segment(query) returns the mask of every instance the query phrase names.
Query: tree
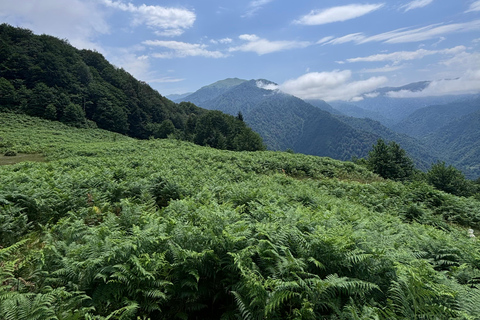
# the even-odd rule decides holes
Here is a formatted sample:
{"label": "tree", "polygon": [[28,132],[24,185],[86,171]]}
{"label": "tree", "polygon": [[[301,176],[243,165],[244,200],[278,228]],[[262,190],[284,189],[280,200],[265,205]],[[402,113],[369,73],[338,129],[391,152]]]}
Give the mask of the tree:
{"label": "tree", "polygon": [[61,121],[71,125],[79,127],[85,126],[85,115],[82,109],[79,105],[73,103],[69,103],[66,107]]}
{"label": "tree", "polygon": [[472,195],[473,183],[471,187],[470,184],[466,179],[462,172],[451,165],[446,166],[445,162],[439,162],[433,164],[427,174],[427,180],[429,184],[440,190],[459,196],[468,196]]}
{"label": "tree", "polygon": [[406,153],[396,142],[392,141],[387,145],[383,139],[379,139],[377,143],[369,153],[366,160],[367,168],[380,175],[381,177],[398,181],[403,181],[407,180],[413,176],[415,169],[413,162]]}
{"label": "tree", "polygon": [[6,79],[2,77],[0,77],[0,110],[4,110],[5,109],[7,110],[12,109],[15,104],[15,89],[13,85]]}

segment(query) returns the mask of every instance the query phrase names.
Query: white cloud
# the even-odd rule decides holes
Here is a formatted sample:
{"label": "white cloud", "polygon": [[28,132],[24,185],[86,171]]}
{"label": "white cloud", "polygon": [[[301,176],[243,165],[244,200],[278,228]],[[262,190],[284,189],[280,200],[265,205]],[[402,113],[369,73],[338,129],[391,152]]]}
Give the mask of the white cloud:
{"label": "white cloud", "polygon": [[244,44],[236,47],[232,47],[228,50],[231,52],[239,51],[248,52],[254,52],[258,54],[258,55],[262,55],[279,51],[282,51],[291,49],[304,48],[312,44],[310,42],[300,41],[270,41],[259,37],[253,34],[245,34],[239,36],[239,40],[240,39],[248,42]]}
{"label": "white cloud", "polygon": [[352,4],[350,5],[340,6],[328,8],[323,10],[314,10],[299,19],[294,21],[294,23],[305,25],[320,25],[329,23],[338,22],[344,21],[356,18],[367,14],[377,10],[384,6],[384,4]]}
{"label": "white cloud", "polygon": [[326,101],[341,100],[348,100],[357,97],[366,92],[370,92],[379,87],[387,82],[387,77],[373,77],[365,80],[355,81],[352,80],[352,74],[350,70],[337,71],[328,72],[313,72],[305,74],[295,79],[289,80],[280,85],[280,89],[285,92],[294,95],[303,99],[321,99]]}
{"label": "white cloud", "polygon": [[324,44],[328,42],[333,39],[335,38],[332,36],[327,36],[323,38],[318,41],[317,40],[317,44]]}
{"label": "white cloud", "polygon": [[391,61],[396,62],[420,59],[430,55],[440,54],[449,55],[453,55],[457,54],[466,50],[466,46],[458,46],[453,48],[440,50],[431,50],[421,49],[414,51],[402,51],[385,54],[378,54],[365,57],[360,57],[347,59],[346,61],[351,63],[354,62],[368,62]]}
{"label": "white cloud", "polygon": [[471,31],[480,30],[480,20],[474,20],[474,21],[463,23],[459,23],[443,25],[436,24],[411,30],[401,29],[388,32],[365,38],[359,42],[363,43],[375,41],[382,41],[386,43],[399,43],[416,42],[439,38],[444,35],[452,33],[466,32]]}
{"label": "white cloud", "polygon": [[424,7],[432,3],[434,1],[432,0],[414,0],[403,6],[401,7],[404,8],[405,8],[405,12],[409,11],[410,10]]}
{"label": "white cloud", "polygon": [[196,16],[194,12],[186,9],[147,5],[136,6],[131,3],[125,4],[126,3],[110,0],[103,0],[103,2],[106,6],[123,11],[133,13],[132,26],[145,25],[155,30],[156,35],[172,37],[180,35],[187,29],[193,26],[196,19]]}
{"label": "white cloud", "polygon": [[215,39],[211,39],[210,42],[213,44],[228,44],[234,41],[232,39],[227,37],[228,38],[217,39],[219,40]]}
{"label": "white cloud", "polygon": [[336,38],[332,40],[331,40],[326,44],[335,44],[333,45],[340,44],[350,42],[358,42],[362,41],[365,37],[362,33],[353,33],[355,34],[350,34],[342,37]]}
{"label": "white cloud", "polygon": [[256,85],[257,87],[262,89],[274,91],[279,89],[279,86],[277,84],[271,83],[266,83],[260,80],[256,82]]}
{"label": "white cloud", "polygon": [[162,77],[164,78],[160,78],[152,79],[148,80],[148,83],[174,83],[184,81],[185,79],[180,78]]}
{"label": "white cloud", "polygon": [[0,2],[0,19],[12,25],[27,28],[39,34],[43,33],[55,36],[59,38],[64,38],[68,39],[70,43],[78,48],[82,48],[95,49],[104,52],[100,45],[94,42],[97,35],[102,34],[108,34],[110,29],[103,12],[96,1],[92,0],[39,0],[17,1],[6,1],[4,0]]}
{"label": "white cloud", "polygon": [[275,0],[254,0],[249,3],[247,12],[241,17],[249,17],[253,16],[264,6],[269,3]]}
{"label": "white cloud", "polygon": [[415,92],[404,90],[396,92],[388,92],[387,95],[396,98],[405,98],[420,97],[449,95],[468,94],[480,93],[480,69],[477,70],[470,70],[461,77],[454,79],[449,79],[434,81],[431,82],[424,90]]}
{"label": "white cloud", "polygon": [[364,94],[365,97],[370,98],[375,98],[379,96],[381,94],[377,92],[374,92],[370,93]]}
{"label": "white cloud", "polygon": [[194,44],[182,42],[174,41],[148,40],[141,43],[145,45],[150,46],[161,47],[166,48],[171,50],[167,52],[157,53],[152,54],[153,57],[160,58],[177,58],[192,57],[197,56],[211,58],[222,58],[227,56],[219,51],[212,51],[206,50],[207,46],[203,44]]}
{"label": "white cloud", "polygon": [[359,72],[364,73],[384,73],[396,71],[400,69],[406,68],[405,67],[405,65],[386,65],[386,66],[378,68],[364,69],[363,69]]}
{"label": "white cloud", "polygon": [[480,20],[475,20],[470,22],[449,24],[444,25],[440,24],[435,24],[414,29],[404,28],[391,31],[371,36],[367,36],[362,33],[356,33],[333,39],[327,42],[326,44],[338,44],[348,42],[354,42],[358,44],[362,44],[370,42],[399,43],[419,42],[434,39],[442,40],[446,34],[459,33],[480,30]]}
{"label": "white cloud", "polygon": [[469,8],[466,12],[466,13],[471,12],[480,11],[480,1],[476,1],[472,3]]}

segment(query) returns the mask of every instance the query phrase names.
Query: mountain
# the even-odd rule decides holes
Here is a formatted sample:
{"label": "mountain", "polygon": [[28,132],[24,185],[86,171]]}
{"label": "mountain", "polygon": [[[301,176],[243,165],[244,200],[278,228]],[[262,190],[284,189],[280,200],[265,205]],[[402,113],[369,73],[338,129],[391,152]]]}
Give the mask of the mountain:
{"label": "mountain", "polygon": [[175,102],[177,101],[175,100],[180,100],[185,97],[193,93],[191,92],[187,93],[179,94],[172,94],[164,96],[166,97],[166,98]]}
{"label": "mountain", "polygon": [[46,35],[35,35],[29,30],[13,27],[6,24],[0,24],[0,112],[9,112],[22,113],[51,120],[55,120],[79,127],[97,127],[143,139],[151,137],[164,138],[170,136],[212,146],[234,150],[243,149],[251,150],[263,148],[260,138],[241,121],[232,116],[202,109],[190,103],[177,104],[162,96],[147,84],[136,79],[124,70],[114,67],[98,52],[87,50],[78,50],[65,41]]}
{"label": "mountain", "polygon": [[433,133],[430,134],[423,139],[427,143],[435,146],[444,153],[447,158],[449,163],[452,163],[456,167],[464,172],[467,177],[473,179],[480,177],[480,110],[450,122]]}
{"label": "mountain", "polygon": [[389,94],[394,92],[399,93],[406,91],[416,92],[421,91],[431,82],[428,81],[422,81],[398,87],[389,87],[379,88],[372,92],[364,94],[359,101],[350,101],[346,103],[343,101],[335,101],[329,102],[333,107],[347,116],[360,117],[368,117],[376,120],[393,129],[396,125],[418,110],[433,105],[441,105],[451,103],[462,98],[471,98],[473,95],[465,95],[461,96],[449,95],[429,97],[406,98],[398,97],[394,97]]}
{"label": "mountain", "polygon": [[224,80],[215,82],[215,83],[205,86],[193,93],[185,97],[185,96],[181,98],[176,100],[177,102],[186,101],[191,102],[199,106],[205,102],[210,100],[221,95],[229,90],[234,87],[247,81],[242,79],[234,78],[229,78]]}
{"label": "mountain", "polygon": [[358,130],[368,132],[376,135],[387,141],[394,141],[402,147],[414,161],[417,168],[425,171],[429,169],[432,163],[438,161],[441,157],[441,153],[437,150],[433,148],[428,144],[405,134],[398,133],[388,128],[377,121],[367,118],[358,118],[339,115],[335,115],[336,118]]}
{"label": "mountain", "polygon": [[347,116],[357,118],[367,118],[378,121],[384,125],[388,127],[396,123],[392,120],[388,119],[381,115],[381,113],[375,111],[371,111],[346,102],[340,101],[330,102],[333,109],[337,111],[336,114],[346,115]]}
{"label": "mountain", "polygon": [[[275,83],[263,79],[246,81],[232,86],[230,80],[217,82],[210,86],[203,87],[193,94],[182,99],[195,103],[204,108],[219,110],[234,115],[241,112],[246,122],[257,132],[261,135],[268,148],[274,150],[282,150],[291,149],[297,152],[346,160],[355,157],[364,157],[378,139],[384,137],[378,133],[356,128],[329,113],[298,98],[281,92],[277,90],[268,90],[275,87]],[[320,106],[326,109],[330,109],[327,103],[321,101]],[[211,90],[212,87],[221,87],[222,90]],[[215,93],[207,99],[208,95],[213,92]]]}
{"label": "mountain", "polygon": [[480,110],[480,96],[473,99],[462,99],[448,104],[429,106],[416,111],[400,122],[396,125],[392,127],[395,131],[407,134],[413,137],[422,138],[436,131],[452,122],[472,113]]}
{"label": "mountain", "polygon": [[333,108],[330,104],[327,103],[323,100],[315,100],[305,99],[304,101],[320,109],[328,112],[332,114],[333,114],[343,115],[343,111],[342,113],[341,110],[337,108]]}

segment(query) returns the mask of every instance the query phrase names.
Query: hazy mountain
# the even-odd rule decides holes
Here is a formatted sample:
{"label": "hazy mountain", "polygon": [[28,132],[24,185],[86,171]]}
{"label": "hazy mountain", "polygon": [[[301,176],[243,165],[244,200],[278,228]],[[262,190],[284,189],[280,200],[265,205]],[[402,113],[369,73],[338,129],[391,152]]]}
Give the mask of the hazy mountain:
{"label": "hazy mountain", "polygon": [[422,81],[398,87],[387,87],[379,88],[372,92],[363,95],[363,99],[359,101],[349,101],[347,104],[343,101],[334,101],[329,103],[337,110],[346,115],[356,117],[366,117],[374,119],[391,128],[392,128],[417,110],[434,105],[441,105],[451,103],[460,99],[472,97],[472,95],[466,95],[460,96],[450,95],[430,97],[407,98],[393,97],[388,94],[392,92],[410,91],[414,92],[421,91],[431,82],[427,81]]}
{"label": "hazy mountain", "polygon": [[470,178],[478,178],[480,175],[480,110],[450,122],[433,133],[424,138],[424,141],[442,151],[447,158],[448,161],[461,170]]}
{"label": "hazy mountain", "polygon": [[305,99],[304,101],[320,109],[328,112],[332,114],[344,115],[343,114],[343,113],[340,109],[332,107],[331,105],[327,103],[323,100],[315,100]]}
{"label": "hazy mountain", "polygon": [[165,97],[168,99],[173,100],[171,101],[177,102],[177,100],[182,101],[183,101],[182,99],[187,96],[192,94],[192,92],[188,92],[190,93],[176,94],[166,95]]}
{"label": "hazy mountain", "polygon": [[384,125],[389,127],[395,124],[393,120],[385,118],[379,112],[373,111],[368,110],[346,102],[340,101],[329,102],[337,112],[336,114],[340,114],[352,117],[359,118],[367,118],[378,121]]}
{"label": "hazy mountain", "polygon": [[337,115],[336,116],[338,119],[348,124],[358,130],[365,131],[376,135],[387,141],[396,141],[408,154],[414,160],[417,167],[422,170],[427,170],[432,163],[436,162],[439,158],[438,152],[425,143],[417,139],[411,137],[405,134],[401,134],[394,131],[381,124],[380,122],[367,118],[359,118]]}
{"label": "hazy mountain", "polygon": [[205,102],[221,95],[226,92],[230,89],[247,81],[242,79],[234,78],[231,78],[219,81],[212,84],[205,86],[193,93],[185,97],[176,100],[176,102],[186,101],[191,102],[199,106]]}
{"label": "hazy mountain", "polygon": [[398,132],[407,134],[413,137],[421,138],[440,129],[453,121],[460,119],[464,116],[480,110],[480,97],[471,100],[465,99],[459,100],[448,104],[430,106],[417,110],[392,128]]}

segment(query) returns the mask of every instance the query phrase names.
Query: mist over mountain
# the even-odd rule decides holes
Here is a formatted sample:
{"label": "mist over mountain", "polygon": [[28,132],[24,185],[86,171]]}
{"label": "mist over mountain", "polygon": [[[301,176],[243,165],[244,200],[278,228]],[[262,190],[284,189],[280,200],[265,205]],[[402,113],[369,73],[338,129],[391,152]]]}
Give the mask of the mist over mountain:
{"label": "mist over mountain", "polygon": [[430,83],[430,81],[421,81],[398,87],[387,87],[379,88],[369,93],[362,95],[361,99],[357,101],[333,101],[329,102],[332,107],[346,115],[361,118],[367,117],[379,121],[384,125],[393,129],[401,122],[416,111],[423,108],[434,105],[443,105],[464,99],[465,100],[472,99],[476,95],[447,95],[409,98],[407,93],[423,91]]}

